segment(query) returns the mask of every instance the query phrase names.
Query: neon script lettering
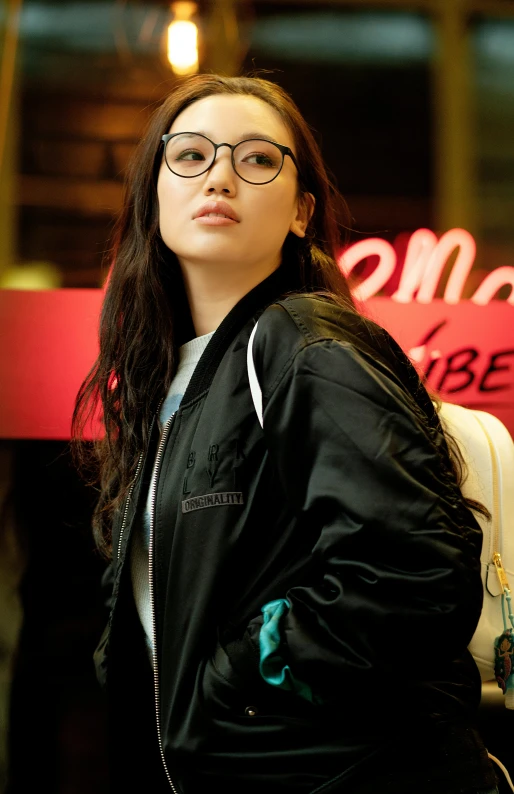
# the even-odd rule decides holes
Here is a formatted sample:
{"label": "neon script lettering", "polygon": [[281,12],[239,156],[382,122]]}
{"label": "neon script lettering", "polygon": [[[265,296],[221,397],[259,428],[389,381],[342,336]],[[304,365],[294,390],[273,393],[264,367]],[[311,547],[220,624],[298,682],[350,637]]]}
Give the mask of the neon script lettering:
{"label": "neon script lettering", "polygon": [[[427,304],[432,302],[444,269],[451,255],[457,250],[457,255],[444,291],[443,300],[448,304],[459,304],[476,255],[476,244],[472,235],[464,229],[456,228],[448,231],[439,238],[429,229],[419,229],[410,237],[398,287],[391,297],[397,303],[417,302]],[[385,287],[397,267],[397,253],[390,243],[380,238],[370,238],[351,245],[339,256],[338,264],[345,275],[350,275],[357,265],[370,256],[378,256],[379,262],[374,271],[352,291],[356,299],[364,301],[372,297]],[[488,274],[470,299],[473,304],[486,305],[494,298],[500,288],[506,285],[512,286],[507,302],[514,306],[514,267],[505,266],[497,268]]]}

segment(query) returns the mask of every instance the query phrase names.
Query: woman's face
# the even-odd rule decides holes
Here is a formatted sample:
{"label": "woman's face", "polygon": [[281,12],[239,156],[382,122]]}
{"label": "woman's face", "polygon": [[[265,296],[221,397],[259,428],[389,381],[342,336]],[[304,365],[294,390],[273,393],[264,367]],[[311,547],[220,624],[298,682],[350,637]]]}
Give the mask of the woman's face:
{"label": "woman's face", "polygon": [[[308,220],[308,205],[298,197],[298,173],[289,155],[285,157],[282,170],[274,181],[261,185],[249,184],[237,176],[232,167],[230,148],[218,148],[216,160],[209,171],[189,179],[171,173],[163,158],[158,178],[159,219],[161,235],[166,245],[176,254],[183,269],[219,266],[224,270],[242,267],[264,277],[280,265],[282,245],[289,231],[299,236],[304,236]],[[290,147],[294,151],[292,136],[276,111],[263,101],[251,96],[216,95],[196,101],[177,116],[168,132],[200,132],[216,143],[226,142],[232,144],[249,138],[262,137]],[[237,222],[197,216],[210,201],[227,203]]]}

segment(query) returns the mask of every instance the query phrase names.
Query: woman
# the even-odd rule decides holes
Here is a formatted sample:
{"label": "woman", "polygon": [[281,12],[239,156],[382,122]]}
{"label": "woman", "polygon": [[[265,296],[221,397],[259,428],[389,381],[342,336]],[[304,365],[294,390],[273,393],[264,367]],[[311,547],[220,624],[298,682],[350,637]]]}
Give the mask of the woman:
{"label": "woman", "polygon": [[[336,198],[312,135],[291,99],[279,87],[260,79],[204,75],[182,82],[156,112],[132,167],[114,250],[114,261],[102,313],[99,359],[79,393],[75,416],[76,436],[100,402],[106,433],[96,450],[102,491],[94,520],[98,545],[111,556],[111,619],[96,654],[99,678],[106,684],[111,706],[113,790],[170,791],[195,794],[216,785],[226,793],[375,792],[494,792],[495,779],[474,724],[480,693],[480,677],[467,648],[481,612],[480,529],[459,491],[458,478],[431,401],[411,365],[387,333],[358,314],[333,255],[339,244]],[[258,318],[253,354],[264,397],[264,429],[258,423],[249,389],[246,365],[248,339]]]}

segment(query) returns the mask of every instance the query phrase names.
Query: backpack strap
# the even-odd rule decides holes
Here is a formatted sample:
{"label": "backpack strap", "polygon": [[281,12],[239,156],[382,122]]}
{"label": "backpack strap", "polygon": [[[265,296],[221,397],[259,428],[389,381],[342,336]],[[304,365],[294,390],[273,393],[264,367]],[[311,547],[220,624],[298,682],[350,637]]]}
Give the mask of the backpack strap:
{"label": "backpack strap", "polygon": [[261,428],[263,427],[263,418],[262,393],[257,376],[253,356],[253,341],[258,327],[258,323],[256,323],[253,329],[248,343],[247,352],[247,364],[248,376],[253,403]]}

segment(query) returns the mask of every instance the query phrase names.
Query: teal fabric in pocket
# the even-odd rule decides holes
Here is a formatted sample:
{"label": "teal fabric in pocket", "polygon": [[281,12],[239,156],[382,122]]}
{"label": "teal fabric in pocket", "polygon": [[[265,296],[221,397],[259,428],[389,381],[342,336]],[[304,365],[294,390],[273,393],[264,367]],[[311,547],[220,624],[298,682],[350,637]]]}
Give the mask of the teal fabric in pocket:
{"label": "teal fabric in pocket", "polygon": [[259,670],[263,679],[270,685],[294,692],[314,704],[322,703],[318,697],[314,695],[309,685],[295,677],[289,666],[282,657],[280,649],[283,643],[280,623],[281,619],[287,612],[290,606],[288,599],[279,599],[266,603],[262,608],[264,620],[259,636],[260,656]]}

